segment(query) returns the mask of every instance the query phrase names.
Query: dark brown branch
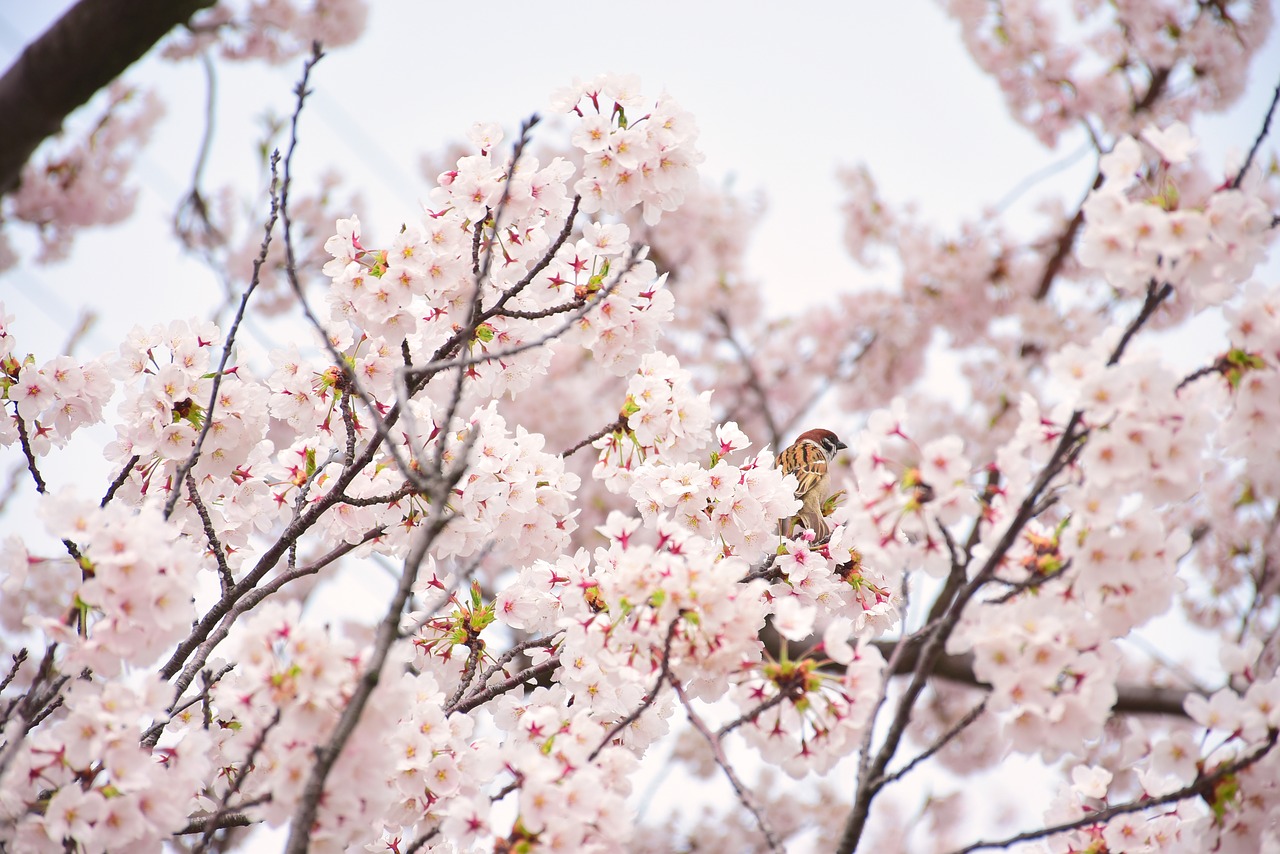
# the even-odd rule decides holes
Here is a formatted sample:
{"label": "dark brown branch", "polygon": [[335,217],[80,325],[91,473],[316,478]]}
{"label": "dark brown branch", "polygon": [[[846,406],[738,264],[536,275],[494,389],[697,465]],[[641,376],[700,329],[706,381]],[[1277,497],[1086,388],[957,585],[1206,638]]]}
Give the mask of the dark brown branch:
{"label": "dark brown branch", "polygon": [[1144,96],[1134,104],[1131,112],[1135,116],[1150,109],[1166,88],[1172,69],[1161,67],[1153,70],[1150,84]]}
{"label": "dark brown branch", "polygon": [[390,493],[378,496],[360,497],[341,496],[338,503],[359,507],[389,505],[401,500],[407,496],[417,494],[416,488],[410,484],[406,484]]}
{"label": "dark brown branch", "polygon": [[34,452],[31,446],[25,422],[21,415],[15,412],[13,419],[16,425],[20,441],[20,445],[24,454],[28,470],[32,477],[38,493],[42,495],[46,493],[46,485],[37,465]]}
{"label": "dark brown branch", "polygon": [[[1084,200],[1082,200],[1075,214],[1059,237],[1041,275],[1040,281],[1034,295],[1035,301],[1044,301],[1072,250],[1077,236],[1084,221]],[[1089,192],[1084,195],[1086,200],[1091,192],[1101,187],[1104,178],[1100,171],[1095,177]]]}
{"label": "dark brown branch", "polygon": [[560,304],[536,311],[527,311],[504,309],[502,313],[503,317],[529,320],[545,318],[580,308],[585,301],[580,298],[576,297],[571,300]]}
{"label": "dark brown branch", "polygon": [[404,854],[417,854],[423,847],[440,833],[440,828],[437,826],[416,839],[404,852]]}
{"label": "dark brown branch", "polygon": [[1148,285],[1144,303],[1139,313],[1126,328],[1112,355],[1107,362],[1108,367],[1115,365],[1119,362],[1129,342],[1139,329],[1155,312],[1163,301],[1173,293],[1172,284],[1166,283],[1158,287],[1154,279]]}
{"label": "dark brown branch", "polygon": [[[0,692],[2,692],[10,685],[29,656],[28,650],[24,647],[16,653],[12,655],[12,663],[10,669],[4,678],[0,682]],[[2,718],[0,718],[0,723],[7,719],[7,714]]]}
{"label": "dark brown branch", "polygon": [[138,455],[133,455],[126,463],[116,478],[111,484],[100,503],[100,508],[104,508],[112,500],[119,489],[126,482],[140,458]]}
{"label": "dark brown branch", "polygon": [[499,672],[506,673],[505,666],[521,654],[532,648],[541,646],[550,649],[564,632],[560,631],[552,635],[543,635],[528,639],[513,646],[505,652],[479,676],[475,683],[482,686],[491,678]]}
{"label": "dark brown branch", "polygon": [[757,578],[766,578],[770,580],[776,580],[772,575],[774,565],[778,557],[777,552],[769,554],[759,562],[753,565],[750,571],[738,580],[741,585]]}
{"label": "dark brown branch", "polygon": [[258,822],[242,814],[232,814],[213,815],[192,819],[186,826],[174,833],[175,836],[190,835],[198,833],[206,833],[210,827],[217,829],[237,827],[249,827]]}
{"label": "dark brown branch", "polygon": [[[13,419],[16,425],[21,445],[28,468],[39,494],[44,495],[47,490],[45,482],[38,468],[34,452],[31,446],[25,422],[21,416],[15,412]],[[77,545],[69,539],[64,538],[61,541],[71,558],[83,567],[83,558]]]}
{"label": "dark brown branch", "polygon": [[539,260],[522,279],[505,292],[496,303],[480,316],[479,323],[505,312],[507,302],[526,288],[550,263],[571,234],[580,205],[581,197],[575,194],[569,212],[560,232]]}
{"label": "dark brown branch", "polygon": [[474,693],[459,703],[456,707],[446,710],[447,714],[468,712],[476,708],[524,683],[550,673],[560,666],[558,653],[547,660],[524,670],[496,684]]}
{"label": "dark brown branch", "polygon": [[1231,365],[1227,358],[1224,356],[1215,360],[1212,364],[1204,366],[1192,372],[1182,379],[1174,389],[1175,394],[1179,392],[1186,386],[1206,376],[1213,374],[1220,374],[1229,369]]}
{"label": "dark brown branch", "polygon": [[189,499],[195,507],[203,525],[203,529],[211,551],[217,563],[222,593],[225,594],[234,584],[234,579],[227,563],[225,553],[221,544],[210,515],[199,495],[194,477],[188,472],[185,480]]}
{"label": "dark brown branch", "polygon": [[153,48],[170,30],[186,22],[195,12],[214,5],[214,0],[80,0],[25,49],[0,80],[0,114],[5,117],[4,143],[0,147],[0,194],[8,193],[18,186],[22,168],[42,141],[59,132],[66,117]]}

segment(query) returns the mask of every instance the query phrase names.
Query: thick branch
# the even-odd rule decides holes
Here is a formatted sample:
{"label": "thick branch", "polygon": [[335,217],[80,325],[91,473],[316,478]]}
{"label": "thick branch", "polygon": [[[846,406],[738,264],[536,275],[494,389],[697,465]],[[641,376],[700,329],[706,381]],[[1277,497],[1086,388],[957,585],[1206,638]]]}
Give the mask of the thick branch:
{"label": "thick branch", "polygon": [[[1154,714],[1187,718],[1184,703],[1190,692],[1174,688],[1133,684],[1117,684],[1117,700],[1112,708],[1112,714]],[[942,655],[931,671],[933,676],[958,684],[979,689],[990,688],[974,675],[972,655]],[[901,652],[891,675],[908,675],[915,671],[919,658],[920,644],[908,642],[907,647]],[[887,661],[899,645],[896,641],[877,641],[873,644],[879,649]]]}
{"label": "thick branch", "polygon": [[40,143],[60,130],[66,117],[153,48],[173,28],[186,22],[196,11],[214,5],[214,0],[81,0],[25,49],[0,80],[0,114],[5,117],[5,133],[0,149],[0,195],[17,187],[22,169]]}

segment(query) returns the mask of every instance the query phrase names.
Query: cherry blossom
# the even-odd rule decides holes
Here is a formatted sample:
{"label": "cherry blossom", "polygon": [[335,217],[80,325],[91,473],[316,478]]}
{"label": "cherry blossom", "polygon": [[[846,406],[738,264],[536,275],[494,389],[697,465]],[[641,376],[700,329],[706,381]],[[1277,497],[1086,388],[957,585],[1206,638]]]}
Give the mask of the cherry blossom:
{"label": "cherry blossom", "polygon": [[[995,77],[1016,118],[1047,144],[1084,125],[1098,154],[1096,183],[1077,210],[1050,205],[1046,224],[1015,228],[988,210],[946,232],[879,190],[869,166],[842,169],[844,243],[859,264],[887,263],[897,286],[837,296],[805,312],[768,309],[743,259],[760,205],[700,182],[697,126],[669,95],[647,96],[635,75],[604,73],[551,96],[565,128],[476,122],[439,165],[421,211],[383,236],[358,196],[270,197],[297,245],[185,236],[212,263],[264,275],[265,310],[296,304],[309,326],[254,355],[230,323],[188,319],[131,330],[112,352],[85,359],[27,347],[0,305],[0,434],[44,529],[9,533],[0,549],[0,639],[13,664],[0,678],[0,844],[31,851],[205,848],[231,825],[280,828],[291,850],[645,851],[717,844],[730,850],[1002,847],[1026,840],[1047,851],[1277,850],[1280,698],[1274,576],[1280,484],[1280,299],[1263,263],[1277,233],[1275,170],[1221,160],[1196,139],[1194,115],[1235,99],[1272,12],[1249,4],[986,4],[947,2],[976,63]],[[214,7],[169,52],[284,59],[306,38],[352,39],[364,21],[361,3],[252,2],[240,12]],[[914,820],[907,778],[934,782],[1000,765],[1010,753],[1040,769],[1052,792],[973,840],[966,792],[932,795]],[[811,421],[838,428],[850,447],[830,461],[829,537],[783,535],[799,503],[773,454]],[[660,766],[727,793],[670,820],[642,815],[642,780]],[[97,446],[113,472],[101,490],[57,468],[69,448]],[[315,603],[353,583],[378,600],[373,616],[316,617]],[[1153,330],[1197,336],[1213,354],[1188,371]],[[118,165],[119,152],[88,148],[83,185],[118,199],[124,184],[89,174],[90,154]],[[944,352],[958,382],[940,396],[930,376]],[[5,209],[30,212],[34,180]],[[59,246],[65,211],[46,222]]]}

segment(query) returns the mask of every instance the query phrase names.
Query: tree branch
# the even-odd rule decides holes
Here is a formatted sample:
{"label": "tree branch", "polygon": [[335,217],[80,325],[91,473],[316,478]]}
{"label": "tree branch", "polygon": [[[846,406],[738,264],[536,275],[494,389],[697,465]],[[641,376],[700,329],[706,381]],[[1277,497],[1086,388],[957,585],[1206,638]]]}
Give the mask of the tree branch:
{"label": "tree branch", "polygon": [[1271,101],[1266,113],[1262,127],[1255,139],[1247,155],[1245,160],[1230,186],[1234,189],[1239,188],[1259,149],[1261,144],[1269,131],[1270,125],[1280,97],[1280,82],[1278,82]]}
{"label": "tree branch", "polygon": [[758,805],[749,788],[745,786],[736,774],[728,761],[719,739],[695,713],[691,706],[691,702],[678,681],[672,679],[671,683],[686,711],[687,716],[691,724],[706,740],[712,752],[715,761],[725,774],[740,801],[754,817],[770,851],[779,854],[783,851],[781,843],[764,816],[762,808]]}
{"label": "tree branch", "polygon": [[1260,760],[1273,749],[1277,741],[1278,733],[1273,729],[1270,733],[1268,739],[1258,750],[1236,761],[1224,764],[1210,774],[1201,776],[1191,784],[1174,792],[1155,798],[1144,798],[1091,812],[1076,820],[1018,834],[1003,840],[978,842],[954,852],[952,854],[969,854],[974,851],[993,848],[1006,848],[1019,842],[1043,838],[1055,834],[1088,827],[1099,826],[1114,817],[1192,798],[1199,797],[1211,802],[1216,785],[1225,778],[1247,768]]}
{"label": "tree branch", "polygon": [[5,117],[4,143],[0,146],[0,195],[17,188],[22,169],[42,141],[59,132],[66,117],[153,48],[172,28],[184,24],[195,12],[214,5],[215,0],[80,0],[25,49],[0,80],[0,114]]}

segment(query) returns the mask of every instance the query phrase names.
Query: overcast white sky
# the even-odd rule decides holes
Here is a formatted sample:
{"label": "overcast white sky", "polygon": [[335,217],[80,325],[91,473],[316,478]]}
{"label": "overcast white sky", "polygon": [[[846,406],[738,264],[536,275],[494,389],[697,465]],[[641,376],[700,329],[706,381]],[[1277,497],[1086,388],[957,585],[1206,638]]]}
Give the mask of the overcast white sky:
{"label": "overcast white sky", "polygon": [[[841,249],[836,167],[867,162],[890,202],[916,201],[929,218],[949,225],[1001,199],[1024,178],[1078,150],[1083,140],[1073,137],[1052,153],[1008,120],[995,83],[977,70],[959,42],[958,27],[929,0],[818,2],[794,6],[732,2],[565,3],[555,7],[507,1],[477,6],[386,0],[373,4],[368,32],[355,47],[336,49],[315,69],[315,97],[304,114],[297,165],[302,183],[327,167],[336,167],[367,203],[358,214],[375,236],[416,215],[428,189],[418,170],[419,155],[462,137],[473,120],[494,120],[511,129],[574,77],[606,70],[640,73],[647,94],[666,89],[698,118],[707,177],[766,195],[769,211],[749,261],[773,298],[812,301],[857,282],[885,281],[856,268]],[[73,263],[44,267],[25,265],[0,277],[0,294],[27,340],[60,344],[76,307],[92,306],[102,319],[82,353],[107,349],[134,323],[157,323],[178,315],[206,315],[219,291],[209,271],[179,254],[169,237],[170,212],[187,187],[203,123],[204,78],[197,62],[174,64],[148,58],[127,73],[129,81],[158,89],[169,109],[138,173],[141,195],[137,214],[128,224],[83,236]],[[219,67],[217,135],[204,186],[255,182],[254,148],[264,113],[288,114],[300,60],[275,69],[259,63]],[[1256,63],[1249,96],[1227,116],[1202,123],[1203,148],[1219,156],[1252,141],[1280,71],[1280,36],[1274,35]],[[68,4],[48,2],[0,6],[0,65],[7,63]],[[1060,192],[1073,204],[1093,174],[1087,156],[1027,194],[1011,213],[1032,218],[1034,201],[1047,193]]]}

